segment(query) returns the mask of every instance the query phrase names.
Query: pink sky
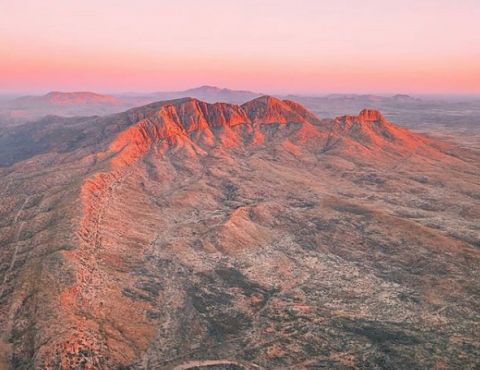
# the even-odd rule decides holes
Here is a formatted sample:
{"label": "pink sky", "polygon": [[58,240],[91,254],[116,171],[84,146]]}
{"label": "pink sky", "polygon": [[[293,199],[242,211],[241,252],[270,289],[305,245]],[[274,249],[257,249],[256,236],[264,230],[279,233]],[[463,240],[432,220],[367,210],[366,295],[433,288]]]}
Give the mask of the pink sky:
{"label": "pink sky", "polygon": [[474,0],[257,0],[156,0],[82,0],[38,0],[34,1],[2,0],[0,4],[0,91],[37,92],[52,90],[141,91],[176,90],[206,84],[268,92],[322,93],[331,92],[480,93],[480,0]]}

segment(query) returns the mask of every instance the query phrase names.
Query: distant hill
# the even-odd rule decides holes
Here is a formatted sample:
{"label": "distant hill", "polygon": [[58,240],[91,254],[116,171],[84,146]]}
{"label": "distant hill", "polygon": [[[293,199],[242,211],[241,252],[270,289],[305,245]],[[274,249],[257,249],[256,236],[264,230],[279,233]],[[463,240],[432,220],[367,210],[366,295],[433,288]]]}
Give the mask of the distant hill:
{"label": "distant hill", "polygon": [[119,97],[126,99],[130,99],[131,102],[135,102],[139,105],[146,104],[157,101],[167,100],[190,97],[202,100],[210,103],[221,102],[237,104],[242,104],[246,102],[262,95],[262,94],[250,91],[242,90],[235,90],[206,85],[181,91],[161,91],[148,94],[127,94]]}
{"label": "distant hill", "polygon": [[102,104],[117,105],[121,103],[118,98],[108,95],[103,95],[91,92],[62,92],[55,91],[39,96],[27,96],[14,99],[10,104],[11,107],[20,108],[27,108],[27,109],[38,106],[55,106],[74,105],[97,104]]}
{"label": "distant hill", "polygon": [[102,115],[114,113],[127,109],[134,106],[130,101],[109,95],[104,95],[91,92],[62,92],[54,91],[43,95],[34,95],[21,97],[8,101],[4,101],[1,106],[0,117],[4,117],[4,120],[12,124],[19,123],[49,115],[56,115],[69,117],[76,116],[83,116]]}
{"label": "distant hill", "polygon": [[262,95],[251,91],[241,90],[235,90],[224,88],[220,88],[212,86],[201,86],[201,87],[185,90],[182,94],[212,103],[217,102],[221,102],[234,103],[241,104],[258,97]]}

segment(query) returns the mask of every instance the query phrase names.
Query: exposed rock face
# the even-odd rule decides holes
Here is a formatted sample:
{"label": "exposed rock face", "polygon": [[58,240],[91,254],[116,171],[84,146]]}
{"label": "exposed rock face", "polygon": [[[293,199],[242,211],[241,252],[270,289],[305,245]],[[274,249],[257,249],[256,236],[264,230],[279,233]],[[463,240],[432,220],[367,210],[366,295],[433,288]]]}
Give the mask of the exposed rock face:
{"label": "exposed rock face", "polygon": [[218,146],[236,148],[253,143],[263,143],[265,133],[261,129],[261,125],[290,123],[307,127],[313,126],[307,119],[312,117],[315,124],[319,121],[302,107],[289,102],[285,102],[272,97],[260,97],[241,106],[221,103],[209,104],[190,98],[177,100],[167,104],[154,104],[148,107],[145,114],[140,114],[142,119],[119,135],[110,146],[110,150],[114,152],[120,152],[115,161],[128,163],[140,157],[154,145],[160,150],[170,149],[171,145],[180,146],[189,151],[190,156],[204,151],[202,145],[208,147]]}
{"label": "exposed rock face", "polygon": [[367,121],[377,121],[384,122],[386,121],[382,114],[379,111],[370,109],[365,109],[360,112],[360,113],[358,117],[360,121],[364,122]]}
{"label": "exposed rock face", "polygon": [[368,110],[331,120],[320,120],[297,103],[263,96],[242,105],[208,104],[191,98],[156,103],[107,117],[58,121],[52,118],[29,132],[29,126],[17,128],[0,140],[13,153],[0,171],[1,206],[0,303],[0,358],[14,368],[91,368],[186,369],[202,366],[241,368],[467,367],[475,363],[480,350],[477,339],[479,299],[478,278],[480,262],[478,221],[480,217],[479,154],[421,136],[387,122],[379,112]]}

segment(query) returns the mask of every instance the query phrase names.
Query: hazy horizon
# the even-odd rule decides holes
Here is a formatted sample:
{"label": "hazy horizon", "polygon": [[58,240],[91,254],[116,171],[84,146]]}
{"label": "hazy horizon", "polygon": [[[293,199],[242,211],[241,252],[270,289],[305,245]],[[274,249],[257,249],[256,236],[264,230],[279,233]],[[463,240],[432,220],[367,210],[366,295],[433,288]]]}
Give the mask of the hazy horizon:
{"label": "hazy horizon", "polygon": [[158,93],[180,92],[207,87],[237,91],[243,91],[267,95],[310,97],[323,97],[331,95],[351,95],[360,96],[364,95],[383,96],[408,95],[412,97],[423,98],[433,98],[469,99],[480,99],[480,93],[444,93],[440,92],[434,93],[414,93],[399,91],[383,92],[361,91],[356,92],[346,91],[323,91],[306,93],[291,91],[258,91],[246,88],[242,89],[234,89],[227,86],[217,86],[204,84],[197,86],[192,86],[184,89],[166,90],[155,89],[153,90],[111,91],[107,90],[89,90],[80,88],[74,88],[70,90],[64,89],[49,89],[47,88],[39,90],[21,91],[16,91],[0,90],[0,99],[14,99],[19,97],[34,96],[42,96],[52,92],[67,93],[94,93],[102,95],[120,96],[139,95],[139,96]]}

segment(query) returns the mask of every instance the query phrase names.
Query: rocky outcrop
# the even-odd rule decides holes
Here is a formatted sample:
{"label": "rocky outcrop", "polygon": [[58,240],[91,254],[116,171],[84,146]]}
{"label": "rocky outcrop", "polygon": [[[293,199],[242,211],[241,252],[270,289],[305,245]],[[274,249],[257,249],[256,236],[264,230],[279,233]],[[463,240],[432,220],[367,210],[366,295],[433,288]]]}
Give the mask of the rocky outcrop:
{"label": "rocky outcrop", "polygon": [[358,118],[360,121],[365,122],[371,121],[378,122],[386,122],[386,120],[382,114],[377,110],[369,109],[364,109],[359,113]]}
{"label": "rocky outcrop", "polygon": [[366,146],[372,151],[376,151],[384,149],[396,151],[403,153],[414,150],[415,148],[427,144],[427,139],[406,129],[397,126],[388,121],[379,111],[371,109],[364,109],[356,116],[347,115],[336,118],[335,123],[334,130],[339,137],[348,137],[354,140],[354,144],[360,144]]}

